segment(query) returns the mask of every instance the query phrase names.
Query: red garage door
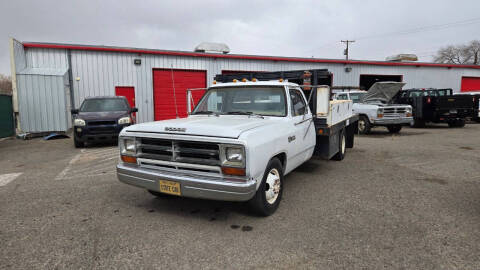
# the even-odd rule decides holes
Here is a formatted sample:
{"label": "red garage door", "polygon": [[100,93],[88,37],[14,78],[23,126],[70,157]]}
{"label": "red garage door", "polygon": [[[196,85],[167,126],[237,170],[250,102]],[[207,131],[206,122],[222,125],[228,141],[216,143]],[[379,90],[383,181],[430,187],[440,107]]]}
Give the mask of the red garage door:
{"label": "red garage door", "polygon": [[461,86],[461,90],[462,92],[475,91],[480,91],[480,77],[462,77]]}
{"label": "red garage door", "polygon": [[[173,119],[177,117],[177,110],[180,118],[187,116],[187,109],[186,90],[193,88],[206,88],[206,71],[178,70],[153,70],[154,109],[154,120],[160,120]],[[203,95],[205,91],[192,91],[192,97],[196,105]]]}

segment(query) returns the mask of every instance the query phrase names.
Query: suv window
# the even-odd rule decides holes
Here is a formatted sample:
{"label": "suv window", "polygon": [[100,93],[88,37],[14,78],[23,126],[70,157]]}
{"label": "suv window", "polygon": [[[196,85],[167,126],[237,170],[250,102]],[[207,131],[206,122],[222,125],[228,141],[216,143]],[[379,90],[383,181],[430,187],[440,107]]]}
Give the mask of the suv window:
{"label": "suv window", "polygon": [[292,112],[292,116],[295,116],[304,115],[306,111],[306,104],[299,90],[293,89],[291,89],[290,92],[291,106]]}

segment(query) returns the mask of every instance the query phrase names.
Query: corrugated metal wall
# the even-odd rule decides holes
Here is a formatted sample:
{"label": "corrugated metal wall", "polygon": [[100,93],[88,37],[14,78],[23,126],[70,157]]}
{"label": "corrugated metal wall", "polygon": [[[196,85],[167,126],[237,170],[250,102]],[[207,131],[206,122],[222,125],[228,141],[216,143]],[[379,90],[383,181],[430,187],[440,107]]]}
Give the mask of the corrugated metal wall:
{"label": "corrugated metal wall", "polygon": [[68,80],[66,75],[58,76],[31,74],[17,74],[17,81],[19,105],[20,128],[24,132],[30,132],[67,131],[70,126],[69,122],[70,114],[67,110],[68,100],[67,91],[68,93]]}
{"label": "corrugated metal wall", "polygon": [[13,47],[14,54],[15,68],[17,73],[21,71],[26,68],[26,58],[25,51],[23,45],[23,44],[16,40],[13,40]]}
{"label": "corrugated metal wall", "polygon": [[[322,68],[326,68],[333,72],[333,85],[359,85],[360,74],[403,75],[403,81],[407,83],[406,87],[447,87],[459,91],[462,76],[475,76],[480,77],[480,69],[430,67],[402,66],[380,66],[355,64],[355,65],[312,63],[253,60],[210,58],[142,54],[110,52],[105,51],[87,51],[75,50],[71,52],[75,106],[79,106],[86,96],[115,95],[115,86],[135,86],[136,105],[139,109],[137,116],[139,122],[153,121],[153,86],[152,69],[157,68],[207,70],[208,85],[212,82],[214,76],[224,70],[247,71],[269,71]],[[28,48],[26,52],[26,62],[28,67],[68,68],[67,50],[61,49]],[[134,65],[134,59],[141,59],[141,65]],[[350,72],[344,72],[347,66],[352,68]]]}

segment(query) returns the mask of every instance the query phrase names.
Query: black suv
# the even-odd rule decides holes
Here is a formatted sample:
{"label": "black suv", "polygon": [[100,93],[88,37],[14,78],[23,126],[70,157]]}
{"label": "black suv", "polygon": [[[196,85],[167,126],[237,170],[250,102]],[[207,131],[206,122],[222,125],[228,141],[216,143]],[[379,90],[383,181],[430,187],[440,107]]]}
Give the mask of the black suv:
{"label": "black suv", "polygon": [[109,96],[103,97],[91,97],[85,99],[79,109],[73,109],[72,111],[74,131],[74,143],[76,148],[83,147],[88,142],[110,141],[114,141],[118,140],[118,135],[123,128],[134,123],[133,113],[138,111],[137,108],[131,107],[125,97]]}

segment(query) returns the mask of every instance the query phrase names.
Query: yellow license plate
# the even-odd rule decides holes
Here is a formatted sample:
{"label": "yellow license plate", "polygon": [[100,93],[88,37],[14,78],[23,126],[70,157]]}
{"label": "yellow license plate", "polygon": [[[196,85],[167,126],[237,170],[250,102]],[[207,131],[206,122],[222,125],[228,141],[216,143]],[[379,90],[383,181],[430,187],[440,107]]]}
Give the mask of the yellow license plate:
{"label": "yellow license plate", "polygon": [[159,181],[160,192],[161,192],[174,195],[181,196],[181,192],[180,183],[172,181],[162,180]]}

